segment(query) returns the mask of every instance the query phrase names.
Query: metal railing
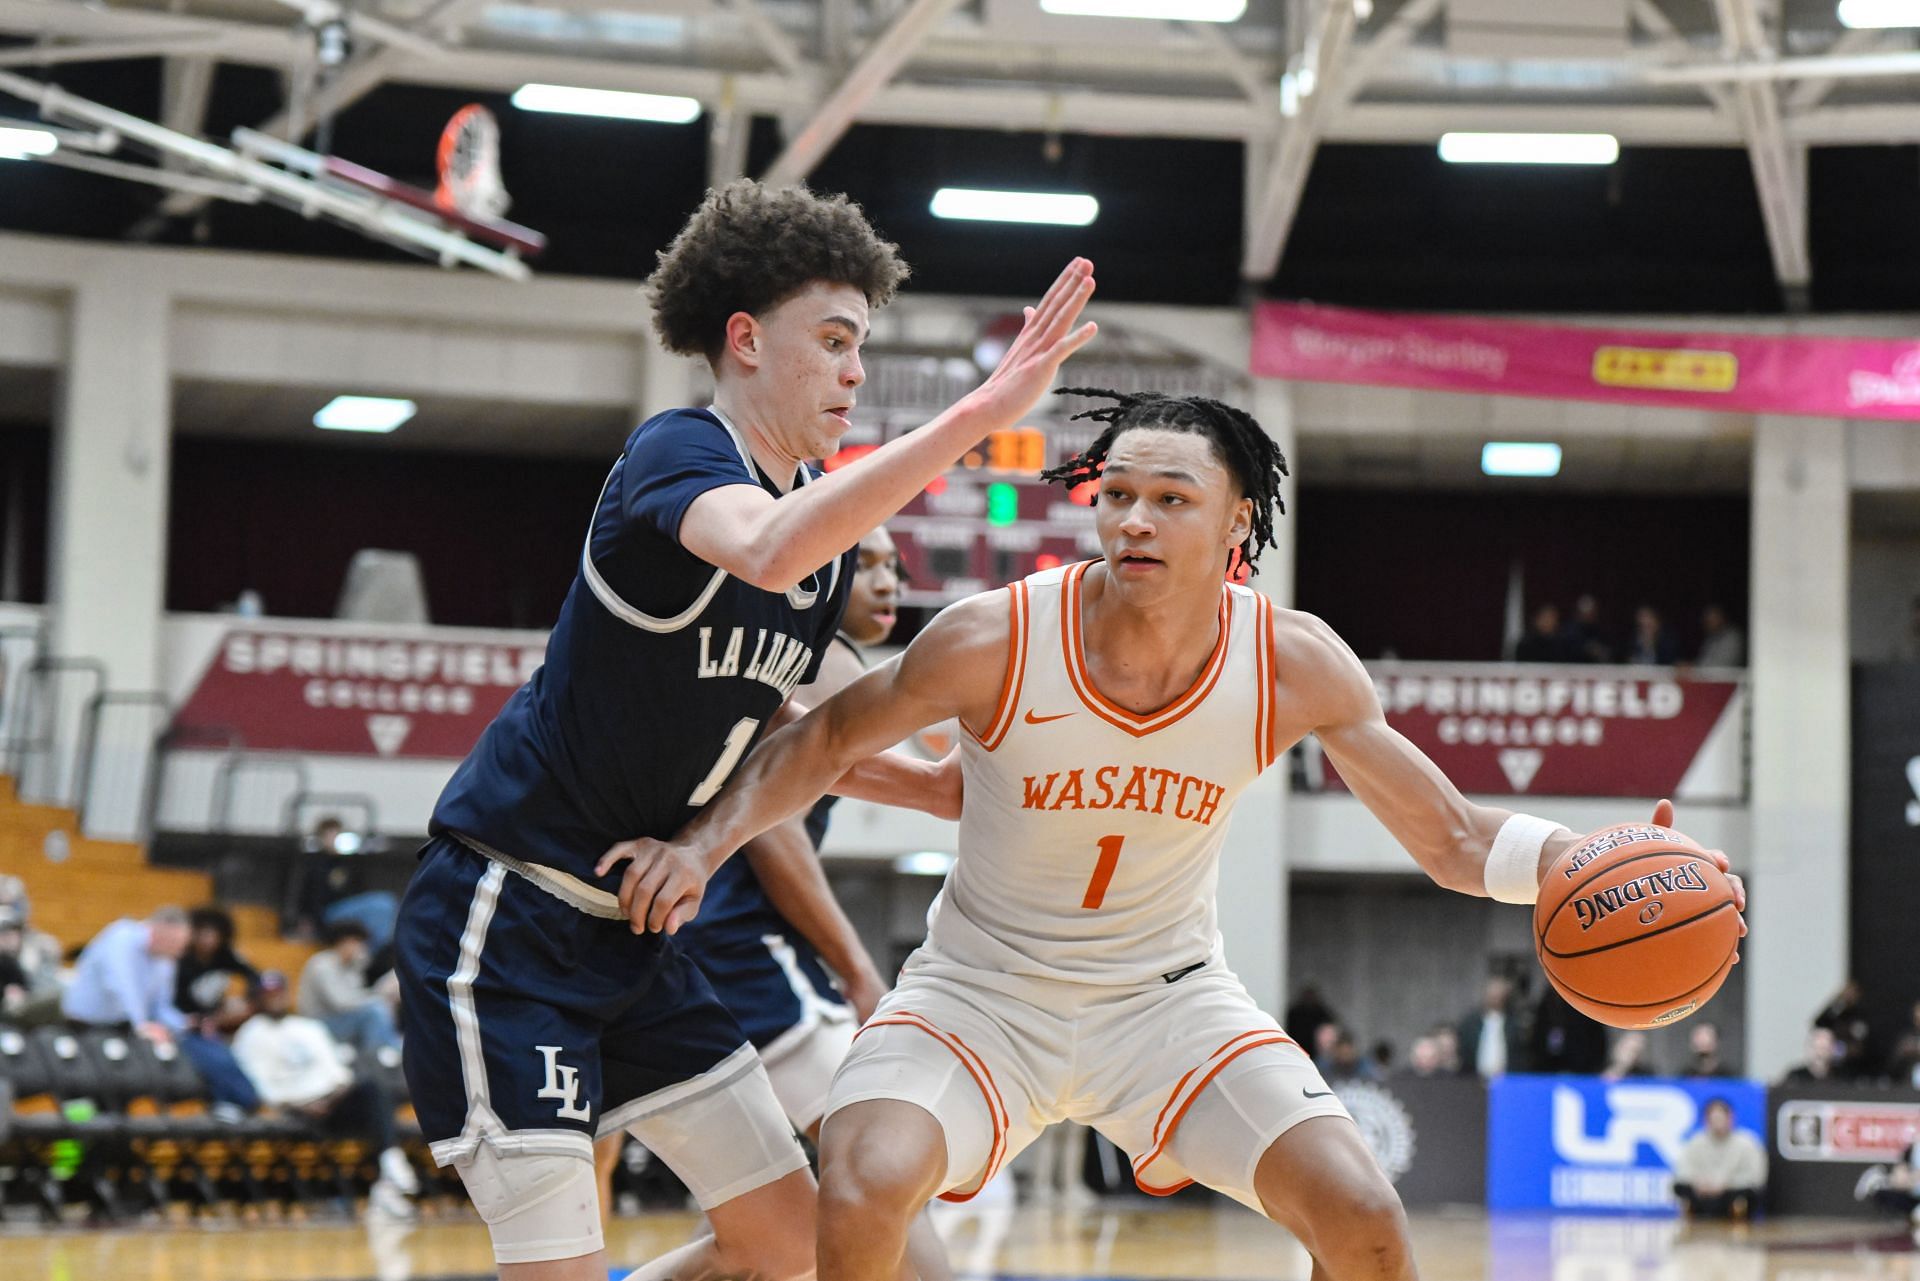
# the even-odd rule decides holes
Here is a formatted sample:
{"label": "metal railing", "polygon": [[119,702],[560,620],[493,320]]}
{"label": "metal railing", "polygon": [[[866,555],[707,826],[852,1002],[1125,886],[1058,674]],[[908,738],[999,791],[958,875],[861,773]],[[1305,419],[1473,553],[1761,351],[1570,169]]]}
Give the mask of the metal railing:
{"label": "metal railing", "polygon": [[75,695],[70,686],[77,682],[91,682],[88,698],[106,692],[107,668],[99,659],[40,655],[34,658],[18,675],[7,718],[9,728],[4,753],[4,770],[14,776],[21,799],[63,805],[73,799],[66,780],[60,777],[62,710]]}
{"label": "metal railing", "polygon": [[[252,777],[280,775],[288,780],[286,797],[310,793],[310,772],[305,761],[296,754],[240,751],[232,753],[223,761],[216,772],[209,808],[210,831],[228,834],[236,830],[234,810],[236,798],[242,795],[242,782]],[[256,782],[246,793],[244,798],[255,803],[248,807],[250,813],[271,812],[284,815],[285,796],[276,807],[264,800]]]}
{"label": "metal railing", "polygon": [[[89,699],[82,714],[75,764],[75,806],[82,831],[92,832],[100,825],[103,812],[131,821],[120,821],[110,834],[144,841],[152,830],[149,821],[154,805],[158,774],[157,761],[171,721],[172,707],[165,695],[157,691],[102,691]],[[114,708],[138,709],[147,713],[145,723],[130,734],[103,730],[103,721]]]}

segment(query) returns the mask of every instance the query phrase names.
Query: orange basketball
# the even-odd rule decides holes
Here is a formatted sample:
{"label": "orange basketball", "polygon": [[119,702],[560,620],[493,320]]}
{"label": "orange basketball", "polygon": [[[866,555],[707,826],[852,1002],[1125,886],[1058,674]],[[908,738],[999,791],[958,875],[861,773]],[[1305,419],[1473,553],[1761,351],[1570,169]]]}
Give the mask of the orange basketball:
{"label": "orange basketball", "polygon": [[1618,1028],[1637,1029],[1668,1025],[1696,1011],[1720,988],[1735,961],[1740,927],[1732,884],[1700,847],[1678,831],[1649,824],[1623,824],[1592,833],[1560,857],[1550,869],[1535,906],[1536,951],[1549,980],[1571,1005],[1595,1020]]}

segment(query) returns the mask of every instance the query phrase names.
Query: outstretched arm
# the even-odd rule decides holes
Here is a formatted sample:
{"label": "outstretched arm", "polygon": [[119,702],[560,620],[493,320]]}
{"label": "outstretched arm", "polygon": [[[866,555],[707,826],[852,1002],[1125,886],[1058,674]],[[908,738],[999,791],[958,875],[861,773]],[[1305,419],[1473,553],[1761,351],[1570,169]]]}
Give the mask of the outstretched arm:
{"label": "outstretched arm", "polygon": [[[1499,807],[1478,804],[1467,799],[1419,748],[1388,724],[1369,676],[1355,655],[1326,624],[1314,616],[1281,611],[1275,622],[1277,693],[1283,707],[1296,709],[1300,723],[1316,734],[1342,779],[1437,884],[1461,893],[1527,902],[1554,861],[1581,838],[1567,829]],[[1675,813],[1670,802],[1660,801],[1652,818],[1655,824],[1671,827]],[[1732,876],[1739,908],[1744,911],[1744,887]],[[1723,852],[1708,851],[1724,872],[1729,864]],[[1514,862],[1524,854],[1524,869]]]}
{"label": "outstretched arm", "polygon": [[670,842],[643,839],[616,844],[599,862],[596,874],[604,876],[622,860],[629,860],[619,899],[635,929],[674,932],[695,914],[710,872],[745,842],[811,804],[853,766],[926,725],[957,716],[972,725],[985,724],[999,697],[1010,638],[1008,615],[1001,592],[964,600],[938,617],[902,655],[878,667],[805,716],[770,736],[747,760],[717,797]]}
{"label": "outstretched arm", "polygon": [[893,440],[867,456],[777,500],[756,485],[727,485],[709,490],[690,504],[679,526],[679,541],[692,554],[763,590],[785,591],[853,545],[904,507],[918,493],[990,432],[1015,425],[1049,389],[1061,364],[1095,337],[1095,325],[1078,323],[1080,313],[1094,292],[1093,263],[1076,257],[1037,305],[1027,309],[1024,328],[1001,362],[983,384],[925,426]]}

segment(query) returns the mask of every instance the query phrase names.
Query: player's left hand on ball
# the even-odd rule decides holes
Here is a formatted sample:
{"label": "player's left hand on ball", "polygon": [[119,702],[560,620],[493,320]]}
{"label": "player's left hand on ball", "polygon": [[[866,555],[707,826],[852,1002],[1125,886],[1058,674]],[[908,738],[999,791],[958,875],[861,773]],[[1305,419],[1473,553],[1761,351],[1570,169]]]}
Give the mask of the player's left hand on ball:
{"label": "player's left hand on ball", "polygon": [[[1748,933],[1744,919],[1747,897],[1742,878],[1730,871],[1730,859],[1724,852],[1716,849],[1704,851],[1721,872],[1725,874],[1734,892],[1736,911],[1741,913],[1740,934],[1743,938]],[[1674,828],[1675,808],[1670,800],[1662,799],[1656,805],[1652,821],[1655,826]]]}
{"label": "player's left hand on ball", "polygon": [[605,876],[623,860],[629,862],[617,897],[634,933],[659,932],[672,934],[697,915],[707,878],[705,863],[686,847],[646,838],[615,844],[596,865],[596,875]]}

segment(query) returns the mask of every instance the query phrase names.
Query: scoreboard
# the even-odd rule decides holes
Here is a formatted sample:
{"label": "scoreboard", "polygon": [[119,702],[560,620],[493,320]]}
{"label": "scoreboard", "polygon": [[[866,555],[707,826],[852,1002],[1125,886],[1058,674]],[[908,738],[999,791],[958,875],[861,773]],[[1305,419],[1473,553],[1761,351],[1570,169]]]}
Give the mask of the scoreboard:
{"label": "scoreboard", "polygon": [[[1031,426],[995,433],[947,474],[937,478],[888,524],[908,574],[900,595],[904,605],[937,607],[1063,563],[1099,554],[1091,505],[1096,485],[1088,481],[1072,490],[1038,480],[1040,472],[1080,453],[1099,431],[1076,424],[1049,430]],[[826,465],[831,471],[873,451],[881,442],[847,445]]]}
{"label": "scoreboard", "polygon": [[[1070,420],[1073,414],[1093,404],[1048,397],[1021,427],[994,433],[887,522],[909,576],[900,595],[903,605],[936,608],[1053,566],[1099,554],[1091,504],[1097,487],[1091,481],[1073,489],[1039,481],[1039,473],[1082,453],[1104,429],[1098,422]],[[876,340],[864,359],[869,380],[860,392],[854,425],[827,470],[846,466],[894,438],[918,428],[977,386],[984,375],[976,361],[956,350],[888,351]],[[1076,360],[1063,371],[1061,385],[1152,389],[1178,395],[1200,394],[1235,402],[1245,398],[1245,378],[1239,371],[1190,357],[1145,350],[1122,360]],[[1101,341],[1108,350],[1127,344],[1110,326]]]}

